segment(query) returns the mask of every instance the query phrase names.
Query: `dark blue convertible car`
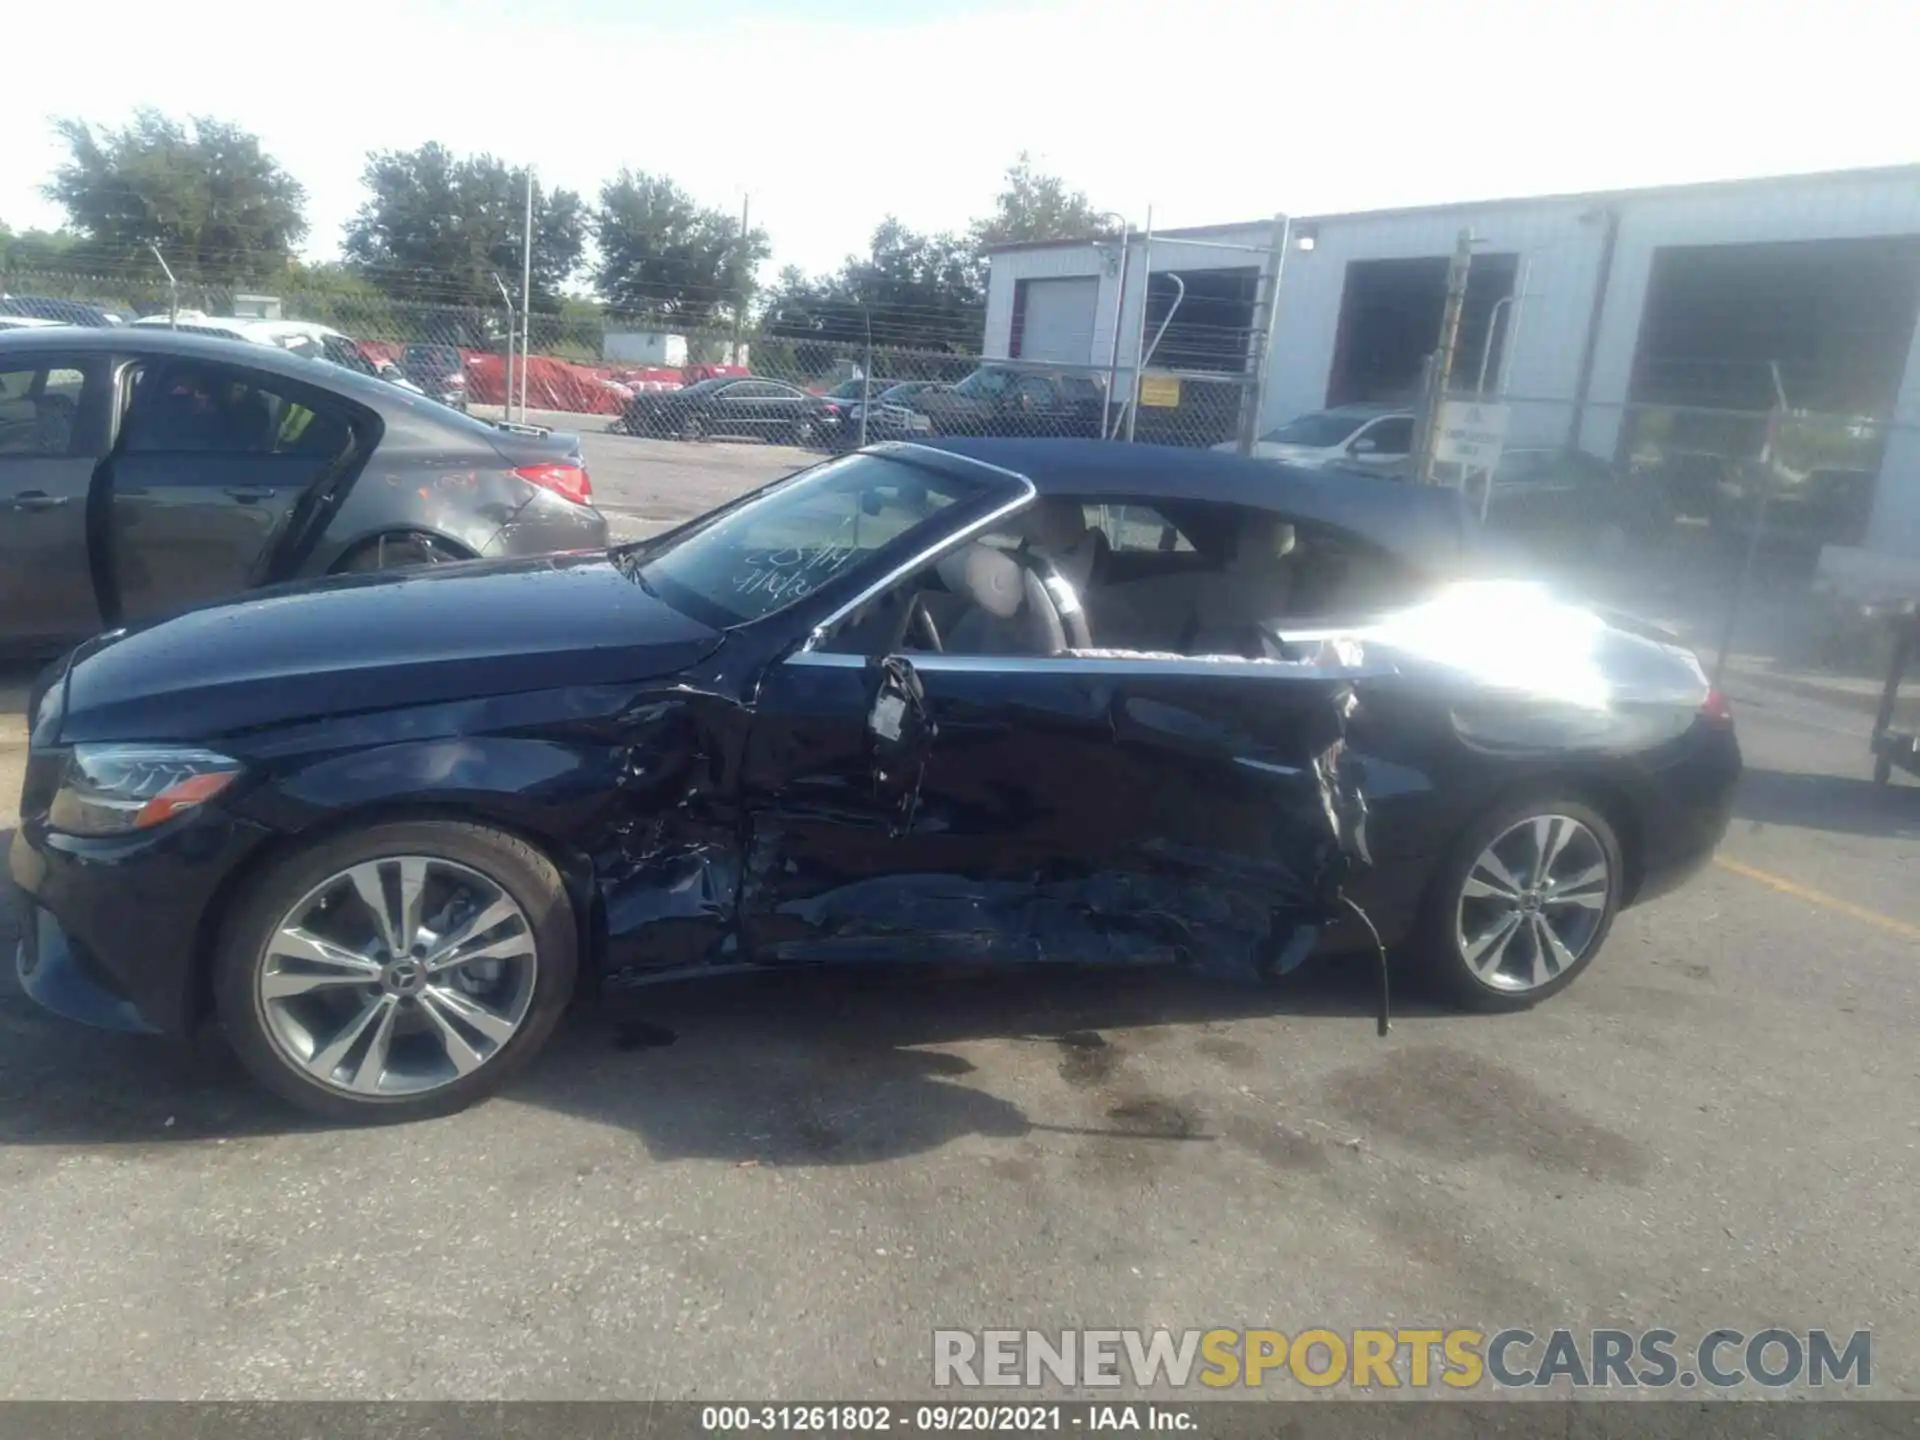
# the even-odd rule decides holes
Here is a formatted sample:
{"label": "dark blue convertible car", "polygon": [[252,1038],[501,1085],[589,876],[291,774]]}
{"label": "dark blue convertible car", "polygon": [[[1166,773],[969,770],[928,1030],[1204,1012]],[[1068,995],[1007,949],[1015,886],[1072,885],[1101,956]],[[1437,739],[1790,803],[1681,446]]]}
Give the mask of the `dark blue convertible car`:
{"label": "dark blue convertible car", "polygon": [[1177,964],[1265,979],[1317,948],[1400,964],[1463,1005],[1513,1009],[1554,994],[1594,961],[1619,908],[1656,896],[1705,860],[1724,831],[1740,760],[1729,717],[1690,653],[1521,584],[1477,579],[1474,528],[1449,492],[1148,445],[976,441],[881,445],[814,466],[641,545],[534,560],[478,561],[278,587],[88,642],[45,676],[34,693],[29,764],[10,870],[28,900],[22,981],[40,1003],[91,1024],[180,1035],[215,1016],[258,1078],[294,1101],[337,1119],[395,1119],[451,1111],[494,1089],[539,1049],[574,995],[731,970],[831,962]]}

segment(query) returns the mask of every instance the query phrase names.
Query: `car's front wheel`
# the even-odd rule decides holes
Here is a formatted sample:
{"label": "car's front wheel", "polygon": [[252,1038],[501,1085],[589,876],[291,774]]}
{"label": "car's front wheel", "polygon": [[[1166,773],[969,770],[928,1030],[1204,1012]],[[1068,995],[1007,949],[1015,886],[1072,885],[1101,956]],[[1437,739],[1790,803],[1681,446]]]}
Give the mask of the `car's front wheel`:
{"label": "car's front wheel", "polygon": [[1414,946],[1426,976],[1444,997],[1473,1010],[1523,1010],[1567,987],[1596,958],[1621,902],[1625,869],[1619,839],[1606,818],[1585,802],[1565,795],[1543,795],[1501,806],[1469,826],[1452,847],[1431,889]]}
{"label": "car's front wheel", "polygon": [[214,992],[219,1017],[242,1061],[262,1083],[305,1110],[339,1122],[394,1122],[452,1113],[495,1091],[535,1054],[553,1031],[572,993],[577,965],[577,930],[561,875],[544,855],[514,836],[477,824],[434,820],[386,823],[327,840],[280,862],[253,882],[225,928],[215,963]]}

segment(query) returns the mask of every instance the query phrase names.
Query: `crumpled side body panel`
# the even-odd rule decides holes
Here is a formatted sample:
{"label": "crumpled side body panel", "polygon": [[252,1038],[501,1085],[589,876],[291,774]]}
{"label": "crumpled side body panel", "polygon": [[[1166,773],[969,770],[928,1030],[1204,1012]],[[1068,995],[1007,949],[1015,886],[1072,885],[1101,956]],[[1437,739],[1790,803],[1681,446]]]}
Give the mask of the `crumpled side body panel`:
{"label": "crumpled side body panel", "polygon": [[931,723],[879,746],[834,718],[884,711],[885,668],[822,663],[779,666],[763,690],[745,772],[749,827],[741,910],[750,953],[769,960],[933,959],[958,962],[1180,963],[1237,975],[1259,975],[1302,959],[1328,914],[1344,872],[1365,854],[1357,772],[1341,748],[1352,697],[1345,679],[1303,667],[1267,666],[1260,681],[1119,662],[1112,667],[954,664],[915,658]]}

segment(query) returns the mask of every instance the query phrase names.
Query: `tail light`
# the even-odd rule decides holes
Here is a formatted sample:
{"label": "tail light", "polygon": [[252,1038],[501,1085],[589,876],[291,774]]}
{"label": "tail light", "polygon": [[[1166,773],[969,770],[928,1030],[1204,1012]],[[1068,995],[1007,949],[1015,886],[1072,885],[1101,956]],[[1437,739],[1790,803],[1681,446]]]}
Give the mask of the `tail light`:
{"label": "tail light", "polygon": [[576,504],[589,504],[593,492],[588,474],[582,466],[556,463],[515,468],[512,473],[523,480],[551,491]]}
{"label": "tail light", "polygon": [[1700,716],[1710,723],[1718,725],[1729,725],[1733,723],[1733,715],[1730,702],[1727,696],[1716,689],[1709,689],[1707,696],[1700,708]]}

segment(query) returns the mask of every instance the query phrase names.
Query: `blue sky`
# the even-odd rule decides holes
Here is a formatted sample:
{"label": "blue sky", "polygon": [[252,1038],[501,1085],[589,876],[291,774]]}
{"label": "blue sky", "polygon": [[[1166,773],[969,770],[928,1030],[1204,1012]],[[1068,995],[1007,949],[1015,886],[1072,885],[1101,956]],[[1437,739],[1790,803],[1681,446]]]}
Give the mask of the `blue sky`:
{"label": "blue sky", "polygon": [[[535,163],[545,181],[587,190],[622,165],[667,172],[708,203],[736,209],[745,195],[775,243],[775,264],[831,267],[890,212],[919,229],[958,227],[987,208],[1002,170],[1023,147],[1106,206],[1165,225],[1897,162],[1920,158],[1907,99],[1916,26],[1912,0],[1743,0],[1485,0],[1452,7],[1391,0],[693,0],[331,0],[311,12],[245,0],[202,0],[160,25],[146,0],[94,0],[97,43],[77,44],[70,11],[38,5],[8,19],[9,56],[0,101],[0,218],[18,226],[59,220],[36,190],[60,156],[46,122],[57,113],[118,122],[137,104],[216,114],[249,126],[309,189],[315,255],[329,255],[356,204],[363,152],[429,141]],[[63,57],[60,64],[19,64],[36,53]]]}

